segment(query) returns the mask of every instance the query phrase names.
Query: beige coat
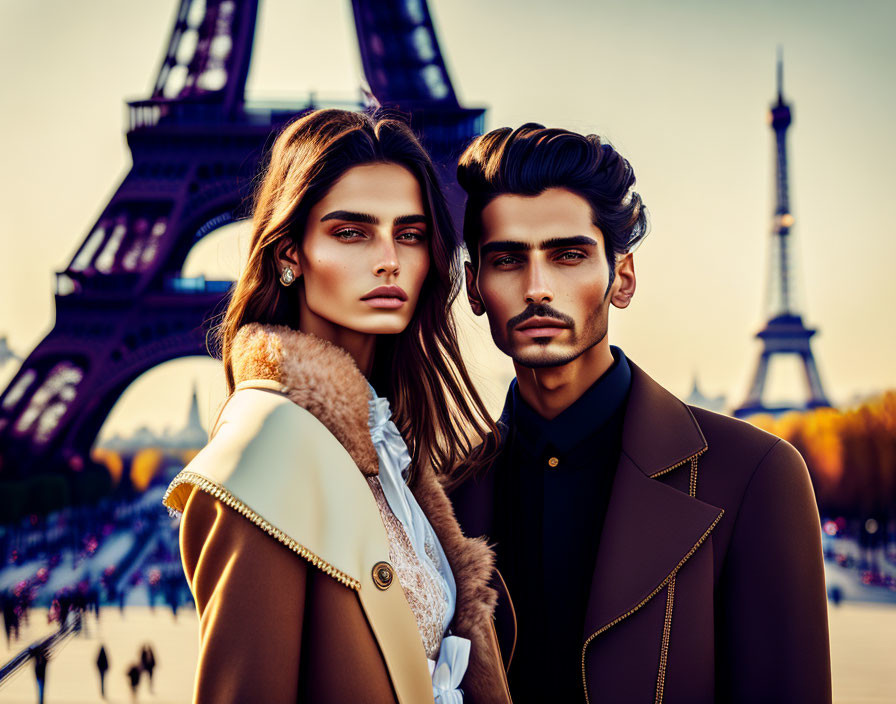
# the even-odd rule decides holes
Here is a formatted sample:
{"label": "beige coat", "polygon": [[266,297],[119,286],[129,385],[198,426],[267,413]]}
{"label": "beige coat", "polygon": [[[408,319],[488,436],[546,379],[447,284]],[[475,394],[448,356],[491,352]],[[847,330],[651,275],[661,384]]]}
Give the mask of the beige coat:
{"label": "beige coat", "polygon": [[[234,341],[233,362],[237,386],[212,426],[209,443],[173,481],[165,498],[166,505],[183,513],[180,532],[182,561],[200,616],[200,653],[194,697],[196,702],[432,702],[432,690],[426,657],[415,620],[397,578],[384,587],[382,567],[392,576],[386,531],[365,476],[378,474],[378,462],[368,429],[367,383],[348,355],[338,347],[285,327],[250,324],[241,329]],[[507,702],[509,697],[492,619],[496,595],[488,583],[493,577],[493,555],[483,540],[464,538],[436,475],[427,467],[418,467],[411,489],[442,543],[457,582],[457,605],[451,631],[472,641],[470,664],[461,686],[468,702]]]}

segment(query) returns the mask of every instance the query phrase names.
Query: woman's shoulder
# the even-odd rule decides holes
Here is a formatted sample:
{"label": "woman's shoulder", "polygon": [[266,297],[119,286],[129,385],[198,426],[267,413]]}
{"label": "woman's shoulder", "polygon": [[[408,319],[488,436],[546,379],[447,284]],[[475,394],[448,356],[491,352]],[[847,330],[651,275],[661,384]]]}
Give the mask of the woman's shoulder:
{"label": "woman's shoulder", "polygon": [[256,482],[266,476],[273,480],[277,479],[270,470],[296,456],[296,451],[314,452],[314,445],[332,446],[335,439],[310,413],[290,402],[283,394],[259,388],[244,388],[235,392],[228,398],[213,424],[209,441],[172,481],[162,502],[170,509],[181,512],[190,491],[184,492],[180,487],[186,484],[200,487],[204,483],[238,489],[246,481]]}
{"label": "woman's shoulder", "polygon": [[211,440],[172,481],[163,502],[173,512],[183,512],[193,492],[201,491],[228,507],[279,542],[347,584],[356,584],[371,565],[388,553],[388,544],[376,504],[365,478],[346,448],[315,415],[281,394],[261,389],[245,388],[235,392],[220,415]]}

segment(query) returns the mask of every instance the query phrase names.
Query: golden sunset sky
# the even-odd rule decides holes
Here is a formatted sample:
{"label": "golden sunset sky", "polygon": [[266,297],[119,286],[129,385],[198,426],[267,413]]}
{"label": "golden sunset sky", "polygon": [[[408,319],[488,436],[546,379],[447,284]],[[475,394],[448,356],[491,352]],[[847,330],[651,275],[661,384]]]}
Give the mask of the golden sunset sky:
{"label": "golden sunset sky", "polygon": [[[635,257],[639,288],[631,308],[611,314],[610,340],[671,391],[686,397],[696,373],[706,394],[725,394],[731,407],[742,400],[760,348],[752,336],[763,324],[772,207],[773,137],[765,116],[774,94],[776,47],[785,51],[785,94],[795,113],[789,141],[799,303],[807,324],[821,329],[813,344],[827,393],[839,405],[896,385],[894,306],[896,299],[896,239],[888,204],[896,187],[896,91],[894,87],[896,2],[859,0],[617,1],[429,0],[456,93],[464,105],[488,107],[486,128],[532,121],[605,135],[633,163],[653,229]],[[53,274],[65,268],[131,164],[125,140],[125,101],[150,95],[177,6],[176,0],[0,1],[0,155],[0,333],[23,358],[54,325]],[[322,98],[352,98],[362,77],[349,0],[262,0],[248,98],[301,100],[311,90]],[[164,364],[135,381],[111,414],[103,435],[146,425],[158,430],[182,425],[194,379],[198,385],[201,413],[206,419],[223,396],[223,381],[216,362],[189,359]],[[512,371],[481,327],[466,326],[467,349],[494,408]],[[221,274],[239,267],[236,238],[223,236],[202,244],[188,261],[189,273]],[[795,366],[772,370],[773,397],[796,398],[803,392]],[[5,385],[18,366],[12,361],[0,367],[0,384]]]}

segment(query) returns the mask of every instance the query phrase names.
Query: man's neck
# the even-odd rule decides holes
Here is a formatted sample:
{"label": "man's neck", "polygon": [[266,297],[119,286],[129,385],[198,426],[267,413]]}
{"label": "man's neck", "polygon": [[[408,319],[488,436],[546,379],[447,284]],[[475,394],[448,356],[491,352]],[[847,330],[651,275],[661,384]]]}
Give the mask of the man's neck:
{"label": "man's neck", "polygon": [[531,368],[514,363],[519,391],[523,400],[542,417],[548,420],[552,420],[578,400],[610,367],[614,362],[608,341],[606,337],[598,344],[567,364],[555,367]]}

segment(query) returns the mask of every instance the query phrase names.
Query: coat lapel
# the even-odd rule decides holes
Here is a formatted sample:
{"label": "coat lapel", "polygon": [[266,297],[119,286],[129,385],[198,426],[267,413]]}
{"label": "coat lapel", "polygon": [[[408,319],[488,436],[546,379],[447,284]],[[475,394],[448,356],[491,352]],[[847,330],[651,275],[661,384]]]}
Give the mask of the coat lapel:
{"label": "coat lapel", "polygon": [[594,569],[584,631],[585,642],[630,615],[656,594],[704,541],[721,517],[722,509],[699,500],[654,478],[698,457],[707,449],[705,438],[687,406],[660,386],[631,361],[632,383],[623,429],[622,450],[612,489]]}
{"label": "coat lapel", "polygon": [[646,475],[627,457],[623,456],[617,469],[594,570],[590,597],[586,613],[585,638],[612,625],[636,610],[659,590],[669,578],[704,540],[721,514],[721,510],[687,495]]}

